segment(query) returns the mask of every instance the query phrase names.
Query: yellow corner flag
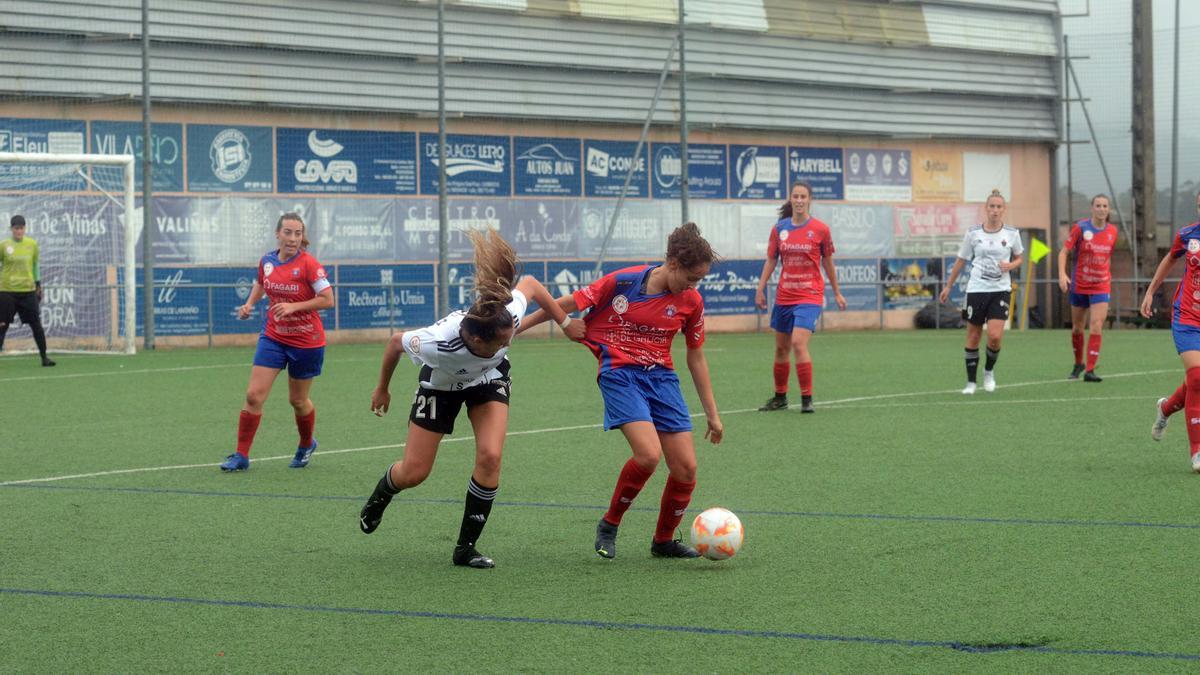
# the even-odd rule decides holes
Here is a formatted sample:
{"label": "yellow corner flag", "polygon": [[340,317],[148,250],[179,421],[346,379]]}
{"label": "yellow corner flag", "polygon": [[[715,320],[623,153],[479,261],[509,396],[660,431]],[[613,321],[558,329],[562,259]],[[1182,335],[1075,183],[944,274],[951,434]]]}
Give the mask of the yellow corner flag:
{"label": "yellow corner flag", "polygon": [[1032,263],[1036,264],[1052,250],[1047,245],[1035,237],[1031,237],[1030,250],[1030,259]]}

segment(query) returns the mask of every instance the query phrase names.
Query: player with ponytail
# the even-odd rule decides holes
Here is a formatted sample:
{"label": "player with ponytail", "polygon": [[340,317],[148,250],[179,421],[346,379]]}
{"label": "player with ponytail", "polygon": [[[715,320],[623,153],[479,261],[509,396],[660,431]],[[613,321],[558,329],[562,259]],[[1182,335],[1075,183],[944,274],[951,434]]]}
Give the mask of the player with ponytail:
{"label": "player with ponytail", "polygon": [[451,313],[431,326],[398,334],[390,339],[385,349],[379,382],[371,397],[371,411],[380,417],[389,410],[391,399],[389,387],[394,371],[405,352],[419,368],[419,384],[410,411],[407,437],[402,459],[391,464],[360,511],[359,529],[369,535],[379,526],[385,509],[398,492],[419,486],[430,473],[442,438],[453,432],[455,420],[465,404],[476,443],[475,463],[468,484],[463,516],[452,560],[455,565],[476,568],[492,568],[495,562],[478,552],[475,546],[487,521],[498,490],[502,449],[506,437],[511,383],[507,350],[531,300],[542,307],[552,307],[553,318],[565,329],[572,323],[537,279],[528,275],[517,281],[518,258],[511,246],[494,231],[469,232],[474,248],[476,299],[469,309]]}

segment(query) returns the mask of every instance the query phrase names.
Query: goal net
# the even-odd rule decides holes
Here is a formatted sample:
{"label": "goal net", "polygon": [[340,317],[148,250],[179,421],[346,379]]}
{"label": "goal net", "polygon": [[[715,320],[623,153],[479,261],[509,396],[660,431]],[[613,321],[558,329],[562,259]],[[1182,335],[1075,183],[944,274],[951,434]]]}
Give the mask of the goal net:
{"label": "goal net", "polygon": [[[115,352],[134,353],[136,332],[135,255],[136,240],[141,228],[141,211],[134,204],[135,158],[128,155],[109,155],[0,152],[0,241],[11,238],[10,218],[22,214],[27,224],[25,235],[38,242],[43,293],[40,309],[49,349],[58,352]],[[34,350],[31,329],[15,317],[4,342],[4,354]]]}

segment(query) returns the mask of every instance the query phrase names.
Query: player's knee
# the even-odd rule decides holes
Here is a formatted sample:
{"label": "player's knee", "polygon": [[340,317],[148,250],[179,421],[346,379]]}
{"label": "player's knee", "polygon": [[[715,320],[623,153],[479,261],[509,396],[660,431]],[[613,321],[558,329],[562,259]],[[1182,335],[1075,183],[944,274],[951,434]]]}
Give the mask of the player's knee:
{"label": "player's knee", "polygon": [[[398,487],[406,489],[414,487],[424,482],[428,477],[432,468],[432,465],[417,465],[406,460],[401,466],[397,472],[393,473],[393,481]],[[399,481],[396,481],[397,475],[398,474]]]}
{"label": "player's knee", "polygon": [[252,409],[261,409],[267,398],[267,393],[257,390],[251,389],[246,392],[245,402],[248,407]]}
{"label": "player's knee", "polygon": [[661,455],[657,454],[650,454],[635,454],[633,460],[642,470],[649,473],[653,473],[656,469],[660,461]]}
{"label": "player's knee", "polygon": [[697,465],[694,459],[678,463],[671,470],[671,476],[677,480],[685,482],[695,482],[697,474]]}
{"label": "player's knee", "polygon": [[502,453],[500,447],[481,447],[477,449],[475,464],[477,471],[485,475],[492,476],[498,475],[500,471]]}
{"label": "player's knee", "polygon": [[309,400],[307,396],[301,397],[296,397],[294,396],[289,398],[289,403],[298,414],[307,410]]}
{"label": "player's knee", "polygon": [[1001,347],[1001,339],[998,337],[992,337],[990,335],[987,341],[987,348],[993,351],[998,351]]}

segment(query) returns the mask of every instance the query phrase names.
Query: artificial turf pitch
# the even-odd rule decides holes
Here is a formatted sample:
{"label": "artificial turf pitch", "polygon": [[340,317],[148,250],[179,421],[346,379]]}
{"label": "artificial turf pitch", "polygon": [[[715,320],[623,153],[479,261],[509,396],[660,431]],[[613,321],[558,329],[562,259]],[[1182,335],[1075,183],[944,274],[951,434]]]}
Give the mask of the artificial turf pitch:
{"label": "artificial turf pitch", "polygon": [[[1200,666],[1193,601],[1200,536],[1200,477],[1190,472],[1182,413],[1173,419],[1163,443],[1149,440],[1154,401],[1179,385],[1183,372],[1166,331],[1108,331],[1096,385],[1065,380],[1071,361],[1068,335],[1060,330],[1007,333],[997,370],[998,392],[963,397],[962,332],[822,333],[812,339],[817,414],[753,411],[771,394],[772,335],[709,335],[706,350],[727,435],[719,447],[697,438],[700,479],[684,526],[704,507],[722,505],[740,515],[748,534],[740,555],[726,562],[651,559],[648,548],[666,470],[662,465],[622,524],[616,560],[602,560],[591,550],[594,528],[629,450],[619,432],[603,433],[593,357],[566,340],[519,340],[513,350],[513,401],[499,496],[478,548],[497,561],[495,570],[458,569],[449,563],[474,452],[464,414],[425,484],[397,496],[375,535],[358,532],[357,511],[388,463],[399,457],[417,368],[405,360],[392,383],[393,411],[381,420],[368,411],[381,345],[332,345],[313,391],[320,448],[307,469],[287,469],[297,438],[284,382],[276,383],[255,443],[250,472],[223,475],[215,466],[231,449],[250,362],[250,349],[163,351],[129,357],[63,356],[51,371],[29,356],[0,358],[0,671],[538,671],[683,672],[1046,671],[1131,672],[1184,670]],[[701,413],[679,349],[675,358],[692,411]]]}

